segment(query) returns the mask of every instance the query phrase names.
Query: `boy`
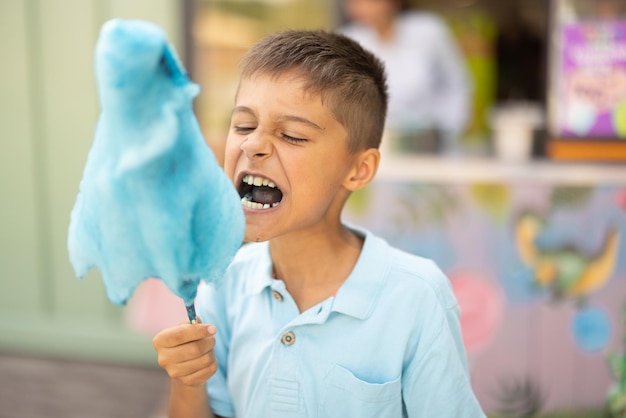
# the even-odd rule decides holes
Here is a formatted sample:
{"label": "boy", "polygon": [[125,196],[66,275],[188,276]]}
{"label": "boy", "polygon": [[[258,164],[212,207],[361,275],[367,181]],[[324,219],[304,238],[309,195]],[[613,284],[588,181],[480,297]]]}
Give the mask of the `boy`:
{"label": "boy", "polygon": [[374,178],[379,162],[378,148],[383,131],[387,102],[387,90],[383,67],[379,60],[343,35],[315,31],[286,31],[267,37],[254,46],[245,56],[226,146],[224,169],[239,190],[246,217],[246,243],[230,266],[222,287],[202,286],[197,299],[199,317],[211,325],[182,325],[162,331],[153,340],[159,363],[171,376],[170,417],[195,417],[391,417],[485,417],[470,386],[460,332],[458,307],[446,277],[430,261],[398,251],[368,231],[341,224],[341,211],[350,193],[366,186]]}

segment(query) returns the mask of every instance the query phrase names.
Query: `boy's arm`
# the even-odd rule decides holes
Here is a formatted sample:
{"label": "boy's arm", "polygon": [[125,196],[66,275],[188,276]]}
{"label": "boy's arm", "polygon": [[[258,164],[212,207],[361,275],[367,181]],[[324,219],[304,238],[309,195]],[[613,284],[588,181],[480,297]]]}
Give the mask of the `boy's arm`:
{"label": "boy's arm", "polygon": [[426,316],[430,318],[432,329],[418,347],[402,378],[403,396],[405,404],[409,417],[452,417],[487,418],[484,413],[472,389],[464,351],[461,340],[460,331],[458,309],[456,306],[447,310],[435,308]]}
{"label": "boy's arm", "polygon": [[169,413],[170,418],[182,417],[187,418],[218,418],[211,412],[206,386],[207,380],[214,375],[217,369],[217,363],[214,351],[216,328],[212,325],[197,324],[197,325],[184,324],[179,326],[166,329],[157,334],[153,340],[153,345],[158,355],[158,364],[166,370],[171,379]]}
{"label": "boy's arm", "polygon": [[169,418],[185,417],[222,418],[220,416],[213,414],[209,406],[209,401],[206,388],[206,385],[192,386],[188,386],[176,379],[172,379],[171,384],[169,404],[168,415]]}

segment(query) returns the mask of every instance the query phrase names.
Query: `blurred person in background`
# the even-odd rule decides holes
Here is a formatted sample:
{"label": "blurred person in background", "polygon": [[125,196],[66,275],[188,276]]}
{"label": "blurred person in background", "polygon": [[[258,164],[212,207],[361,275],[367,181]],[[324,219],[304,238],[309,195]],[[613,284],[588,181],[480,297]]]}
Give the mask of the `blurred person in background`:
{"label": "blurred person in background", "polygon": [[471,81],[462,55],[444,21],[435,14],[423,11],[411,10],[406,0],[341,0],[347,22],[339,28],[340,32],[356,40],[384,61],[388,77],[390,98],[386,131],[394,138],[394,146],[404,150],[431,151],[435,148],[444,154],[456,154],[459,150],[459,140],[471,115]]}
{"label": "blurred person in background", "polygon": [[614,20],[621,20],[625,18],[626,5],[625,5],[623,0],[596,0],[595,7],[595,16],[600,19],[609,21]]}

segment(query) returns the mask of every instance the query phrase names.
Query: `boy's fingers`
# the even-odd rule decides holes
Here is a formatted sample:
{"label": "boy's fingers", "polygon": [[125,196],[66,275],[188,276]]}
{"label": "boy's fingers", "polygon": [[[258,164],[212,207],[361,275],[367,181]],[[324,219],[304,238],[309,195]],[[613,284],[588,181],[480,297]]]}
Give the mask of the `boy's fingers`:
{"label": "boy's fingers", "polygon": [[207,325],[191,324],[184,324],[179,326],[167,329],[161,332],[154,337],[153,342],[154,347],[173,347],[193,341],[199,340],[206,337],[215,335],[216,331],[215,326],[211,324]]}
{"label": "boy's fingers", "polygon": [[176,371],[180,369],[183,364],[193,364],[199,361],[201,362],[214,358],[214,354],[213,350],[215,343],[215,338],[207,337],[202,339],[174,347],[161,347],[158,350],[158,364],[162,367],[166,369],[171,376],[178,375]]}
{"label": "boy's fingers", "polygon": [[210,368],[213,368],[217,365],[213,364],[216,362],[214,352],[211,350],[195,358],[177,363],[168,369],[169,377],[177,378],[181,378],[192,374],[199,370]]}
{"label": "boy's fingers", "polygon": [[187,385],[191,386],[204,385],[209,378],[214,375],[217,370],[218,365],[216,360],[214,361],[207,367],[199,369],[192,373],[182,377],[178,378],[181,382]]}

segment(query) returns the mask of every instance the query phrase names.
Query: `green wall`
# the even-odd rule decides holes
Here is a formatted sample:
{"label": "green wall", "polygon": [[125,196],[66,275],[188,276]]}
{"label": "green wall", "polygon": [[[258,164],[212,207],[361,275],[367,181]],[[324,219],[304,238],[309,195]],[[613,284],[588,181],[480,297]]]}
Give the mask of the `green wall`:
{"label": "green wall", "polygon": [[92,271],[82,283],[76,279],[69,263],[66,245],[69,218],[88,151],[91,145],[98,112],[93,65],[93,51],[101,24],[112,17],[148,19],[162,26],[181,52],[182,20],[181,1],[168,0],[0,0],[0,221],[0,351],[4,351],[141,364],[155,364],[155,355],[149,337],[130,330],[125,323],[125,309],[109,304],[98,271]]}

